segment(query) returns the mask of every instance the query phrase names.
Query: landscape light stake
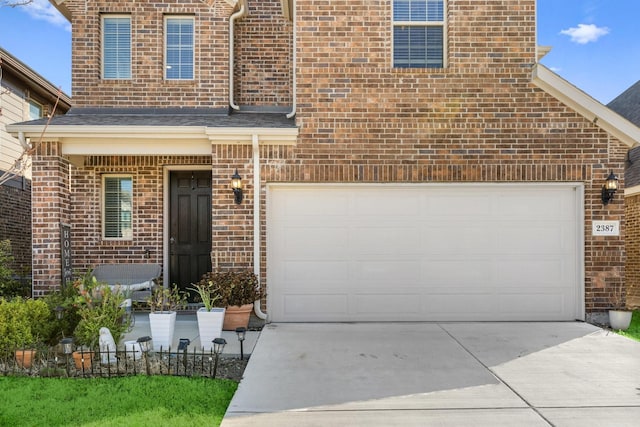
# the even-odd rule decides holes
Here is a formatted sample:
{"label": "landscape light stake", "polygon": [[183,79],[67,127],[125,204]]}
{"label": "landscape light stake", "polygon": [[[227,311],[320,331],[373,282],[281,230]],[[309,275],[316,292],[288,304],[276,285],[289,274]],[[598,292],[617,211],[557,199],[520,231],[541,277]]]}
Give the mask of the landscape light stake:
{"label": "landscape light stake", "polygon": [[245,339],[246,335],[246,328],[244,327],[237,327],[235,331],[238,337],[238,339],[240,343],[240,360],[243,360],[243,343]]}
{"label": "landscape light stake", "polygon": [[214,364],[213,376],[214,380],[216,378],[217,368],[219,356],[222,352],[226,344],[226,340],[223,338],[216,338],[212,341],[213,343],[213,350],[215,355]]}
{"label": "landscape light stake", "polygon": [[137,343],[139,343],[141,351],[143,352],[143,356],[145,360],[146,368],[147,375],[150,375],[150,370],[148,358],[148,353],[150,349],[151,345],[151,337],[147,336],[144,336],[137,339]]}
{"label": "landscape light stake", "polygon": [[69,376],[69,355],[72,354],[73,350],[73,338],[63,338],[60,342],[64,355],[65,355],[66,367],[67,376]]}
{"label": "landscape light stake", "polygon": [[180,338],[179,341],[178,351],[182,350],[183,352],[183,364],[185,376],[186,376],[187,372],[187,350],[190,343],[190,339],[186,338]]}

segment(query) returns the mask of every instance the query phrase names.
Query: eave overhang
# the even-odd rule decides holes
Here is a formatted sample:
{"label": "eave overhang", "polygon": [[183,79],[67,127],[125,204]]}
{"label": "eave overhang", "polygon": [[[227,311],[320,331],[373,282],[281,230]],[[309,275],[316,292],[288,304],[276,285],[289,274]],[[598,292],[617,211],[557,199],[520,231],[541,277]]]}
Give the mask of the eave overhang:
{"label": "eave overhang", "polygon": [[273,128],[186,126],[99,126],[65,125],[51,126],[45,129],[46,125],[13,124],[7,126],[7,131],[18,138],[19,133],[25,138],[29,138],[32,144],[41,140],[62,143],[62,155],[210,155],[212,144],[242,144],[251,145],[255,135],[260,145],[296,145],[299,128]]}
{"label": "eave overhang", "polygon": [[626,145],[631,148],[640,144],[640,128],[624,118],[542,65],[538,63],[533,67],[532,82],[537,86],[575,111]]}

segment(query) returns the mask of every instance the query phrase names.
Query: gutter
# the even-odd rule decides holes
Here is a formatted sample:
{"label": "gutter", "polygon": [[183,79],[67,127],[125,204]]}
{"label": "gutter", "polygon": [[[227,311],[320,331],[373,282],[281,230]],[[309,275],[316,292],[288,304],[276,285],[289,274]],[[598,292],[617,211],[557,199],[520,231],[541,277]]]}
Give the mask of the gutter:
{"label": "gutter", "polygon": [[245,16],[247,12],[245,6],[245,0],[239,0],[240,4],[240,9],[229,17],[229,104],[232,109],[239,110],[240,108],[234,101],[234,29],[235,21]]}
{"label": "gutter", "polygon": [[[252,140],[253,156],[253,196],[254,200],[253,209],[253,217],[254,265],[254,274],[260,279],[261,267],[261,253],[260,212],[260,165],[259,142],[258,134],[253,134]],[[261,306],[261,301],[259,300],[254,302],[254,311],[257,317],[263,320],[267,320],[267,314],[262,311]]]}
{"label": "gutter", "polygon": [[292,84],[293,88],[292,101],[292,111],[285,116],[288,118],[292,118],[296,115],[297,103],[297,78],[296,74],[297,66],[297,42],[296,19],[296,6],[295,2],[292,6],[293,36],[293,41],[292,64]]}

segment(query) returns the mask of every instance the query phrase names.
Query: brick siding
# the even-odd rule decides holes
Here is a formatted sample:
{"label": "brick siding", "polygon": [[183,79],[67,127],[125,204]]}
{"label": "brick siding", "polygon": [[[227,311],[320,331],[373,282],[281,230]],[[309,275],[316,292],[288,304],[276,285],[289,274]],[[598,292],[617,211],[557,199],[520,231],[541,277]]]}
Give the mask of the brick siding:
{"label": "brick siding", "polygon": [[8,239],[11,241],[12,253],[14,257],[14,262],[10,267],[18,274],[26,274],[30,276],[32,258],[31,253],[31,181],[23,178],[17,178],[0,186],[0,204],[2,211],[2,215],[0,215],[0,240],[4,240]]}
{"label": "brick siding", "polygon": [[[585,287],[587,312],[606,310],[612,288],[625,283],[624,203],[620,194],[606,207],[600,201],[600,190],[610,170],[622,177],[626,147],[593,124],[530,83],[535,60],[535,0],[448,1],[448,68],[440,70],[393,69],[391,61],[391,0],[327,1],[299,0],[297,4],[297,122],[301,130],[296,146],[264,146],[260,148],[261,166],[262,281],[266,280],[265,184],[276,182],[401,182],[406,183],[505,182],[575,182],[584,183]],[[110,257],[131,259],[142,256],[145,246],[157,248],[151,259],[162,263],[162,166],[172,164],[212,164],[213,265],[251,267],[253,255],[253,226],[252,151],[250,146],[213,145],[211,157],[193,158],[149,157],[91,157],[74,173],[70,212],[75,234],[83,244],[74,246],[74,260],[83,267]],[[136,193],[134,242],[126,246],[99,241],[99,174],[130,172],[144,193]],[[270,103],[277,106],[290,102],[281,87],[291,78],[284,73],[277,82],[261,81],[283,65],[273,63],[252,82],[247,76],[269,52],[248,53],[255,47],[270,51],[275,48],[267,42],[240,39],[238,58],[238,76],[239,100],[248,104]],[[95,102],[122,106],[159,105],[160,96],[177,99],[157,75],[141,82],[142,91],[127,84],[111,87],[116,92],[131,90],[126,100],[109,95],[105,82],[87,85],[81,75],[96,74],[98,67],[74,62],[74,88],[80,88],[80,104]],[[286,46],[293,39],[277,23],[272,1],[250,2],[252,28],[262,28],[264,40],[277,39],[279,55],[286,56]],[[225,78],[215,87],[202,86],[196,96],[188,91],[180,94],[189,105],[224,104]],[[621,220],[621,237],[591,237],[591,225],[593,220]],[[231,173],[237,168],[243,178],[245,201],[235,206],[229,185]],[[241,27],[240,35],[247,38],[258,37],[249,28]],[[89,55],[88,45],[73,55]],[[152,7],[149,19],[159,21]],[[263,83],[268,94],[259,95]],[[222,61],[223,54],[211,63]]]}
{"label": "brick siding", "polygon": [[640,210],[640,194],[635,194],[625,198],[625,213],[626,233],[627,237],[626,242],[626,250],[627,258],[625,266],[625,271],[627,290],[627,304],[632,307],[640,307]]}

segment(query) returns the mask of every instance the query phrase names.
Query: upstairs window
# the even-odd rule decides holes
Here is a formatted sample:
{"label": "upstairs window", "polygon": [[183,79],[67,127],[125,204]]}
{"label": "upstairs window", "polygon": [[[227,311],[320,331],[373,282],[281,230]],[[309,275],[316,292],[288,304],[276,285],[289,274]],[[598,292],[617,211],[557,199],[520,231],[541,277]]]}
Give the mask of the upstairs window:
{"label": "upstairs window", "polygon": [[103,177],[103,235],[104,239],[117,240],[130,240],[133,238],[132,227],[132,207],[133,196],[132,177],[128,176],[119,176],[112,175]]}
{"label": "upstairs window", "polygon": [[29,103],[28,110],[28,119],[31,120],[35,120],[39,119],[43,117],[43,106],[35,101],[31,100],[29,100],[28,105]]}
{"label": "upstairs window", "polygon": [[190,17],[167,17],[165,21],[165,79],[190,80],[194,78],[194,19]]}
{"label": "upstairs window", "polygon": [[401,68],[441,68],[445,66],[444,60],[445,44],[445,0],[393,0],[393,59],[394,67]]}
{"label": "upstairs window", "polygon": [[102,71],[104,79],[131,79],[131,19],[127,16],[104,16],[102,23],[102,56],[103,64]]}

